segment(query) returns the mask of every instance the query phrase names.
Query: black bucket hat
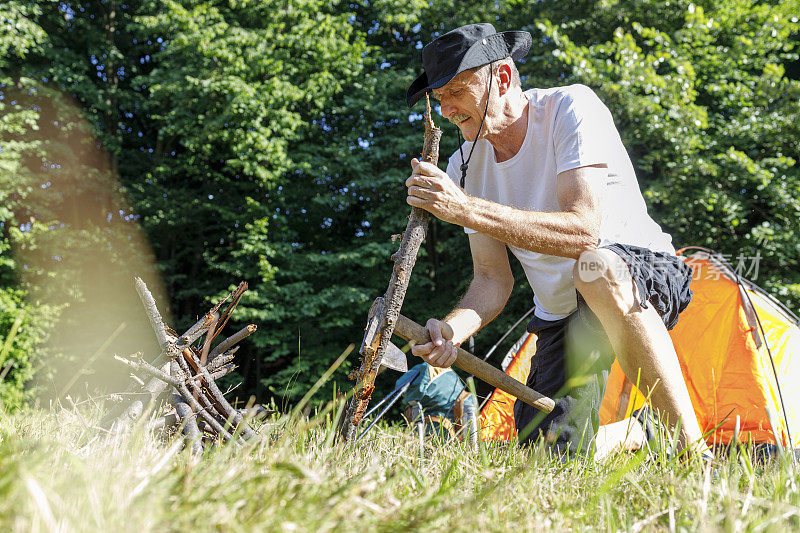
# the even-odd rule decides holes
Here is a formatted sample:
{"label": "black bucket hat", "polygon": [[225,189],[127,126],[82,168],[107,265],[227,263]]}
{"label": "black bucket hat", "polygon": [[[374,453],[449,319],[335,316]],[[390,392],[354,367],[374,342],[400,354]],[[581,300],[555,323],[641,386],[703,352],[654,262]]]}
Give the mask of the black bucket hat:
{"label": "black bucket hat", "polygon": [[411,84],[406,97],[408,106],[412,107],[428,90],[440,88],[461,72],[509,57],[516,61],[528,54],[532,41],[531,33],[523,31],[509,31],[497,33],[492,24],[481,23],[462,26],[435,39],[424,47],[422,53],[422,60],[425,71]]}

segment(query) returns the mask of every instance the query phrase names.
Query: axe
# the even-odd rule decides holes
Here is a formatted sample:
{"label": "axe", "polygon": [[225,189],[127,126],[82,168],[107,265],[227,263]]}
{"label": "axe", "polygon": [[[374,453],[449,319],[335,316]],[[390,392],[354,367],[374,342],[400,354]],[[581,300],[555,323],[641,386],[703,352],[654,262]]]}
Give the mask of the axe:
{"label": "axe", "polygon": [[[506,374],[499,369],[485,362],[461,348],[457,346],[457,358],[454,365],[487,383],[512,395],[529,405],[548,413],[552,411],[554,407],[553,400],[539,393]],[[431,341],[428,330],[405,316],[399,315],[394,325],[394,333],[405,340],[421,345]],[[370,346],[379,341],[378,324],[379,318],[383,312],[385,303],[383,297],[378,297],[370,309],[363,345]],[[389,344],[380,365],[405,373],[408,369],[407,355],[393,344]],[[452,337],[453,333],[445,322],[445,337]]]}

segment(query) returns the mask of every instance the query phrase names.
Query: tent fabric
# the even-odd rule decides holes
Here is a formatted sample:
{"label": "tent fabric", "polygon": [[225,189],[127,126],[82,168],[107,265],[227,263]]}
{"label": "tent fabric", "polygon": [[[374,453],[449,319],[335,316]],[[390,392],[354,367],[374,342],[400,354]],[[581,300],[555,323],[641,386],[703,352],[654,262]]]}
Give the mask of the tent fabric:
{"label": "tent fabric", "polygon": [[[796,439],[800,434],[800,388],[791,385],[800,381],[800,358],[792,357],[800,347],[800,330],[795,317],[767,294],[750,282],[743,280],[741,289],[732,268],[712,255],[699,253],[683,259],[694,269],[693,301],[682,314],[676,327],[670,332],[698,420],[710,444],[726,444],[732,441],[737,415],[740,421],[740,442],[775,442],[767,410],[772,411],[780,443],[789,444],[789,432]],[[633,381],[627,379],[615,360],[608,380],[600,414],[601,423],[606,424],[624,419],[646,400]],[[495,390],[481,414],[483,423],[482,436],[486,439],[509,439],[514,437],[513,410],[514,398]],[[529,338],[506,372],[524,383],[536,345]],[[771,351],[783,396],[784,413],[767,345]],[[765,333],[766,343],[761,335],[758,318]]]}
{"label": "tent fabric", "polygon": [[[515,435],[515,431],[513,407],[516,397],[499,389],[495,389],[484,407],[481,411],[479,419],[480,427],[480,437],[484,440],[511,440]],[[513,356],[505,369],[506,374],[525,384],[530,368],[530,361],[535,352],[536,335],[525,333],[509,351]]]}

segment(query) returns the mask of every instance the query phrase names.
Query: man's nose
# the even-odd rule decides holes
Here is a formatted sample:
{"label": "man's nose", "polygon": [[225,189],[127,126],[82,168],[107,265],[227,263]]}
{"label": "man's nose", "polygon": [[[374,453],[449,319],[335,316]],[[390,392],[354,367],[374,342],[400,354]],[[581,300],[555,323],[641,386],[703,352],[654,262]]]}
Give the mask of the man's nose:
{"label": "man's nose", "polygon": [[456,112],[456,107],[452,105],[445,100],[440,101],[440,107],[441,113],[444,118],[447,118]]}

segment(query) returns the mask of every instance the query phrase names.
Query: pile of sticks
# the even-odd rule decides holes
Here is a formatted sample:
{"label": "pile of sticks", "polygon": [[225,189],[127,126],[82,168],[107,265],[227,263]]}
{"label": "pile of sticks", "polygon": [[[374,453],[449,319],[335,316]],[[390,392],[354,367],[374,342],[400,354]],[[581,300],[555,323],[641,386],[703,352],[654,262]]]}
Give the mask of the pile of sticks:
{"label": "pile of sticks", "polygon": [[[132,369],[133,392],[125,396],[132,399],[105,418],[102,424],[114,434],[124,433],[142,421],[144,413],[159,413],[146,423],[146,427],[153,429],[170,429],[182,431],[186,444],[196,454],[201,453],[206,445],[221,442],[230,442],[237,447],[249,440],[255,439],[259,436],[250,426],[247,417],[229,403],[216,383],[218,379],[234,370],[233,357],[238,348],[237,344],[256,330],[256,325],[249,325],[212,347],[213,342],[225,326],[247,287],[247,283],[241,282],[237,289],[213,308],[184,333],[179,335],[165,325],[151,293],[140,278],[135,278],[136,287],[159,344],[161,352],[152,362],[147,362],[139,352],[126,358],[115,356],[117,360]],[[220,314],[219,309],[227,300],[231,301]],[[256,413],[257,408],[248,412]]]}

